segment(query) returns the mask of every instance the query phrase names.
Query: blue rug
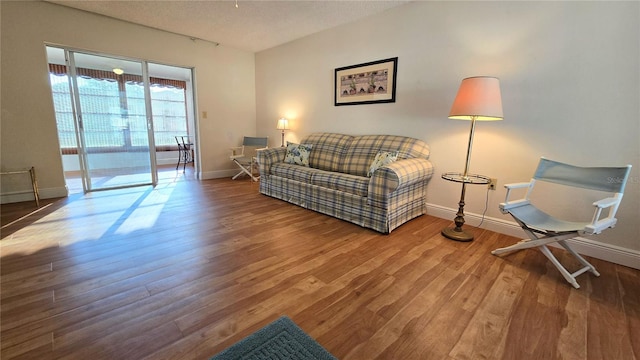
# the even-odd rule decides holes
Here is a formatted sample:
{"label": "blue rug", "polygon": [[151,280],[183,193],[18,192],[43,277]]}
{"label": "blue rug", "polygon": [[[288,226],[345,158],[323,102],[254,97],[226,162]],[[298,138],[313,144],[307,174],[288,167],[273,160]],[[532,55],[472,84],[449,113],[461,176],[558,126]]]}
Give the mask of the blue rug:
{"label": "blue rug", "polygon": [[297,360],[338,360],[295,324],[292,320],[284,316],[252,334],[213,357],[211,360],[237,360],[241,359],[262,360],[282,360],[286,359]]}

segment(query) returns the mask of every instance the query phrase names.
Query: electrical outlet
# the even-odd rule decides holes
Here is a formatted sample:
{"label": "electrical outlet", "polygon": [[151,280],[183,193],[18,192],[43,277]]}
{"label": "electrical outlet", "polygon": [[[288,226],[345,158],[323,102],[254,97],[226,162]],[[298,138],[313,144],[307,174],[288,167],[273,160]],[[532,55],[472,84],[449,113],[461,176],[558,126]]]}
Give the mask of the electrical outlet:
{"label": "electrical outlet", "polygon": [[497,179],[493,178],[491,178],[489,184],[488,182],[488,186],[487,184],[489,190],[496,190],[497,183]]}

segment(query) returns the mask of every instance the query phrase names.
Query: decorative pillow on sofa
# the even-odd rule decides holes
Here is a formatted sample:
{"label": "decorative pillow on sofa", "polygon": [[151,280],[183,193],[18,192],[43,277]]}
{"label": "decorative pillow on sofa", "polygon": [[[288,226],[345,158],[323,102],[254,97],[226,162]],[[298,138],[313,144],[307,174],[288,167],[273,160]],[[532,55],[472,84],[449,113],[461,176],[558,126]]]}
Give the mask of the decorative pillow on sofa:
{"label": "decorative pillow on sofa", "polygon": [[375,171],[379,168],[389,164],[397,160],[398,155],[398,151],[389,152],[387,151],[379,151],[376,155],[374,161],[373,161],[367,174],[368,177],[371,177]]}
{"label": "decorative pillow on sofa", "polygon": [[286,163],[299,165],[309,167],[309,155],[312,148],[312,144],[299,144],[287,142],[287,148],[286,155],[284,161]]}

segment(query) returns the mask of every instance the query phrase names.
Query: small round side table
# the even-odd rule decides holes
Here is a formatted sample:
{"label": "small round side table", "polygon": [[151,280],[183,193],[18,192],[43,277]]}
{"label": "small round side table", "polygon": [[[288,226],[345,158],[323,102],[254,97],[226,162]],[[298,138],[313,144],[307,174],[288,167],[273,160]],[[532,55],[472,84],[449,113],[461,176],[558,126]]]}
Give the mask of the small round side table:
{"label": "small round side table", "polygon": [[483,175],[473,174],[465,174],[454,172],[443,173],[441,177],[448,181],[462,183],[462,188],[458,211],[454,220],[455,224],[455,227],[450,227],[446,228],[441,231],[442,235],[452,240],[464,242],[473,241],[474,235],[462,229],[464,222],[464,208],[465,202],[464,202],[466,187],[467,184],[472,184],[476,185],[489,184],[492,180],[488,177]]}

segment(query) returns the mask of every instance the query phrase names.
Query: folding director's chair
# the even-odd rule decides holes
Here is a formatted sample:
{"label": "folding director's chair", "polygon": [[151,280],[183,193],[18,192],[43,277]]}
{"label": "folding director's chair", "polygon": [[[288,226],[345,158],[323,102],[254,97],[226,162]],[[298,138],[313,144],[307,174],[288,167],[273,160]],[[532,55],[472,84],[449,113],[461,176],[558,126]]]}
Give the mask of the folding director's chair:
{"label": "folding director's chair", "polygon": [[[517,250],[537,247],[555,266],[567,281],[576,288],[580,288],[575,278],[587,270],[599,277],[596,268],[572,249],[566,241],[584,234],[599,234],[604,230],[615,226],[617,221],[615,217],[631,170],[631,165],[620,167],[579,167],[541,158],[537,169],[530,182],[504,185],[507,189],[505,202],[499,205],[500,210],[511,215],[529,237],[511,246],[494,250],[492,254],[496,255]],[[529,201],[536,182],[546,182],[580,188],[611,193],[611,197],[594,202],[595,211],[591,222],[571,222],[556,218],[540,210]],[[560,263],[546,245],[556,242],[570,253],[584,266],[580,269],[571,273]],[[511,191],[515,189],[527,189],[524,198],[514,200],[510,200]],[[602,212],[607,208],[606,217]]]}
{"label": "folding director's chair", "polygon": [[259,175],[254,175],[257,170],[257,164],[256,151],[268,148],[268,137],[249,137],[245,136],[243,140],[242,146],[232,148],[232,154],[229,158],[241,169],[236,175],[231,178],[234,180],[241,175],[245,174],[249,175],[252,181],[259,181]]}

